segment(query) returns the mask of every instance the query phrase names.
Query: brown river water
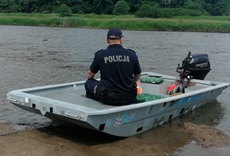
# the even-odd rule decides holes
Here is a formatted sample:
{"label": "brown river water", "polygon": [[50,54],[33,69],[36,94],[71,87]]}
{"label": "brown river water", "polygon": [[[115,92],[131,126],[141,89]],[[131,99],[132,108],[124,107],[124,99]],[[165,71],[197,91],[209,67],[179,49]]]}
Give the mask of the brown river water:
{"label": "brown river water", "polygon": [[[36,128],[49,124],[50,120],[41,116],[30,113],[14,106],[7,101],[6,96],[7,92],[17,89],[77,81],[84,80],[90,64],[96,51],[108,47],[105,41],[107,30],[99,29],[58,28],[42,27],[10,26],[0,26],[0,123],[13,124],[16,130],[21,130],[29,128]],[[192,54],[201,53],[205,53],[209,55],[212,71],[207,75],[206,80],[230,82],[230,74],[229,70],[230,62],[230,34],[224,33],[205,33],[183,32],[167,32],[145,31],[123,31],[124,38],[122,46],[135,50],[139,58],[143,71],[152,71],[177,76],[176,69],[177,65],[186,57],[190,50]],[[162,142],[168,148],[177,147],[175,152],[171,154],[176,156],[211,155],[217,155],[222,156],[229,155],[230,151],[230,147],[218,148],[203,148],[190,141],[187,136],[173,131],[179,128],[180,123],[185,122],[191,122],[195,124],[202,124],[212,126],[222,131],[230,137],[230,88],[227,88],[215,101],[196,110],[172,121],[162,126],[133,137],[138,139],[140,144],[143,142],[154,143],[157,141]],[[93,139],[87,139],[87,144],[101,144]],[[104,137],[104,140],[111,138]],[[122,140],[124,145],[126,140]],[[133,148],[138,145],[137,143]]]}

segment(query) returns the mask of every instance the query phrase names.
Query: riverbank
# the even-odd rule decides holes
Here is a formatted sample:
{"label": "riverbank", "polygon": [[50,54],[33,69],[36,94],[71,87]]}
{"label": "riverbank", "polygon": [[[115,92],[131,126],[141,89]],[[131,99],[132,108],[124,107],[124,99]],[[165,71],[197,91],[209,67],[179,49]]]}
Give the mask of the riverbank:
{"label": "riverbank", "polygon": [[[144,142],[141,138],[141,135],[120,139],[110,136],[105,136],[105,134],[86,129],[72,129],[64,127],[54,127],[50,126],[37,129],[33,129],[17,132],[13,132],[11,125],[0,124],[0,153],[6,156],[16,156],[20,155],[27,156],[44,156],[53,155],[60,156],[64,155],[71,156],[92,156],[90,155],[99,156],[105,156],[109,155],[114,156],[118,155],[123,156],[129,155],[144,156],[167,156],[174,152],[178,148],[183,145],[186,141],[190,140],[190,141],[194,140],[198,146],[200,146],[206,150],[213,148],[228,148],[230,140],[229,137],[217,129],[204,125],[197,126],[197,125],[190,123],[184,123],[180,128],[174,129],[168,128],[165,135],[170,137],[174,134],[174,140],[167,140],[167,137],[163,138],[159,138],[156,134],[155,138],[147,139]],[[157,134],[162,132],[165,127],[158,127],[150,131],[153,131]],[[90,144],[86,142],[90,142]]]}
{"label": "riverbank", "polygon": [[156,18],[158,19],[150,18],[137,18],[132,15],[121,16],[105,15],[85,14],[87,15],[79,14],[75,14],[70,17],[61,17],[57,14],[38,14],[30,13],[32,14],[16,13],[11,13],[7,14],[2,12],[0,15],[0,25],[9,25],[32,26],[38,26],[61,27],[67,27],[86,28],[90,28],[107,29],[113,27],[118,27],[124,30],[159,31],[176,31],[199,32],[215,32],[230,33],[230,16],[221,16],[217,17],[209,16],[187,17],[163,18]]}

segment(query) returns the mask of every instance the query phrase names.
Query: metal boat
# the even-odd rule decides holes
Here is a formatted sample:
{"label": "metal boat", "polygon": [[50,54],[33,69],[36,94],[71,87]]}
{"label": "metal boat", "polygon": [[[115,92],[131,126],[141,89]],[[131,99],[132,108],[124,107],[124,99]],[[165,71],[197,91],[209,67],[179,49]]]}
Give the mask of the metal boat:
{"label": "metal boat", "polygon": [[[177,70],[180,75],[180,80],[177,76],[172,76],[151,72],[143,72],[141,77],[160,78],[164,81],[158,83],[150,82],[139,82],[142,89],[142,94],[145,94],[162,97],[155,99],[142,101],[128,105],[122,106],[110,106],[93,99],[87,98],[85,94],[84,81],[52,85],[23,89],[13,90],[6,95],[9,102],[21,108],[34,113],[42,115],[50,119],[54,122],[66,125],[76,125],[85,127],[116,136],[123,137],[129,137],[141,133],[179,116],[200,106],[208,103],[216,99],[230,84],[226,83],[203,80],[210,69],[210,64],[205,64],[204,61],[209,61],[200,55],[198,57],[202,58],[202,62],[197,63],[198,72],[202,72],[202,74],[192,73],[195,71],[189,67],[188,63],[190,64],[196,60],[196,55],[189,54],[187,58],[183,62],[182,67],[178,66]],[[176,85],[169,90],[171,85]],[[203,68],[206,69],[204,75]],[[207,69],[205,65],[209,65]]]}

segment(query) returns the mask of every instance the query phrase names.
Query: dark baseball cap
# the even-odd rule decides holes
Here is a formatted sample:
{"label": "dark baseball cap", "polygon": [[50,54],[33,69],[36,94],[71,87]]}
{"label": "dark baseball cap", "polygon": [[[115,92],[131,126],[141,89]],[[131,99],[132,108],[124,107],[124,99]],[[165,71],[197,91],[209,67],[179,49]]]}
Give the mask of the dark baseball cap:
{"label": "dark baseball cap", "polygon": [[123,37],[121,30],[117,28],[112,28],[108,31],[107,38],[112,40],[119,39],[122,37]]}

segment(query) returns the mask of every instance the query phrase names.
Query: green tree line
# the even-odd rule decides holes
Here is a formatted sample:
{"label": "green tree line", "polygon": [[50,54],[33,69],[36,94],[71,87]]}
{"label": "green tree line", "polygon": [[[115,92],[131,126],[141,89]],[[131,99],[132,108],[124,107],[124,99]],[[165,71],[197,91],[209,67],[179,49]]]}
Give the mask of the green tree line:
{"label": "green tree line", "polygon": [[73,13],[87,14],[92,13],[96,14],[123,15],[129,14],[131,15],[135,15],[138,17],[151,17],[155,18],[160,17],[167,17],[187,15],[194,16],[202,15],[221,16],[230,14],[230,0],[0,0],[0,12],[3,13],[58,13],[64,13],[63,16],[67,16]]}

